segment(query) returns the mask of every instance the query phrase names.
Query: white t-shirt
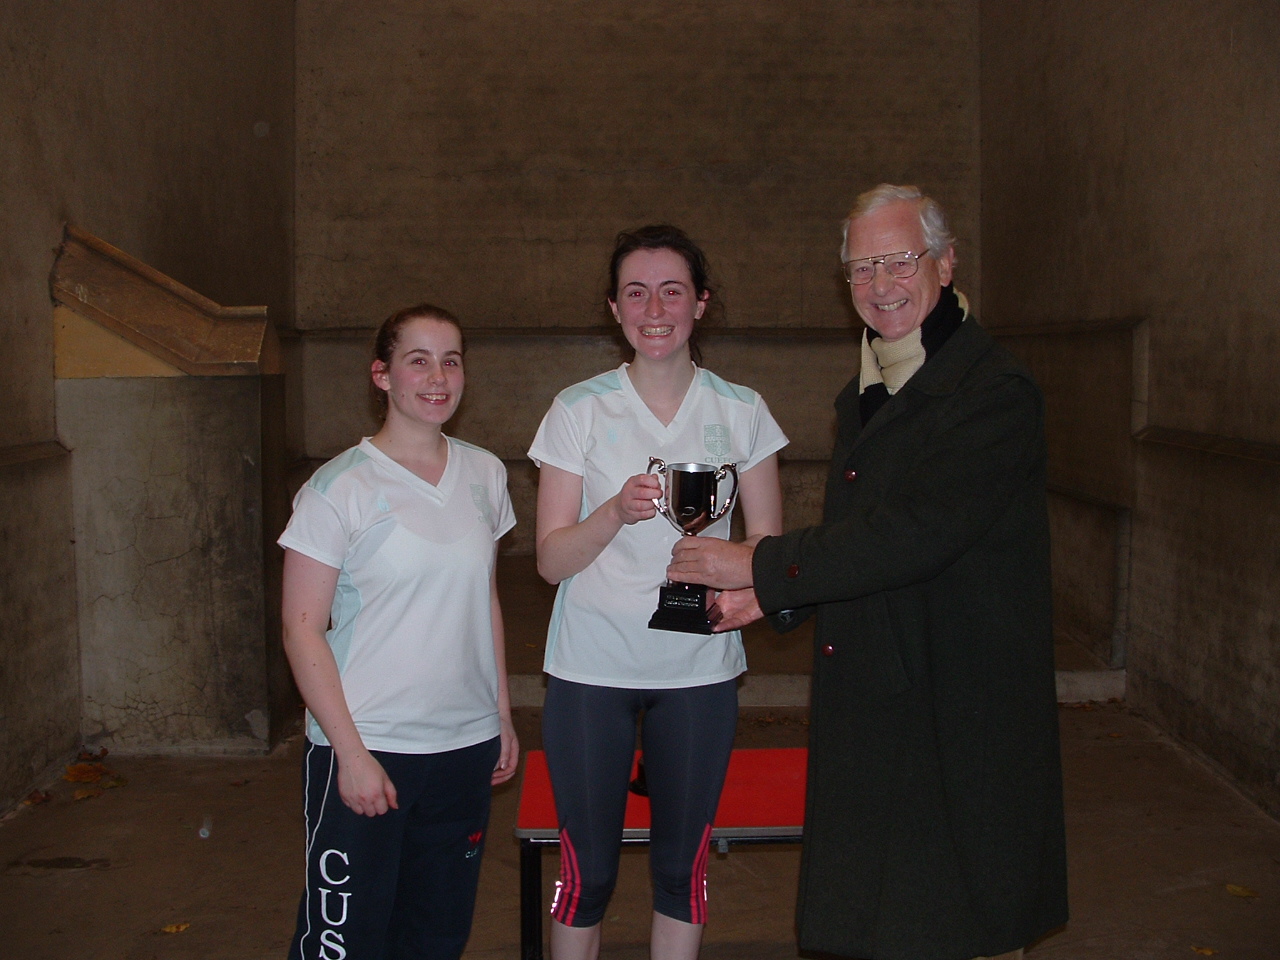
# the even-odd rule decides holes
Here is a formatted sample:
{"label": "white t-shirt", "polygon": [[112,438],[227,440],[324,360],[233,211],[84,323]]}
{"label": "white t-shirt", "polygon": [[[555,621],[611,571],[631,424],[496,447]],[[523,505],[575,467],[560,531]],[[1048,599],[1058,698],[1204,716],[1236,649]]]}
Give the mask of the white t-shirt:
{"label": "white t-shirt", "polygon": [[[336,659],[346,701],[366,748],[398,753],[437,753],[473,745],[498,736],[497,677],[490,602],[490,581],[496,554],[495,541],[515,525],[503,462],[485,450],[448,437],[448,461],[438,486],[432,485],[387,456],[366,438],[319,469],[295,497],[293,515],[278,543],[340,571],[326,637]],[[307,737],[319,745],[329,743],[319,725],[308,713]]]}
{"label": "white t-shirt", "polygon": [[[528,455],[540,466],[547,464],[583,477],[582,520],[619,491],[628,477],[645,471],[652,456],[670,463],[701,462],[717,466],[733,462],[741,474],[786,445],[786,438],[758,394],[699,368],[675,418],[664,426],[638,395],[623,366],[563,390],[556,398],[540,426]],[[553,676],[578,683],[627,688],[671,688],[704,685],[733,678],[746,670],[740,632],[706,636],[648,629],[678,532],[662,515],[623,527],[590,566],[560,584],[549,629],[544,669]],[[728,538],[729,513],[698,535]],[[720,488],[727,495],[731,481],[727,477]]]}

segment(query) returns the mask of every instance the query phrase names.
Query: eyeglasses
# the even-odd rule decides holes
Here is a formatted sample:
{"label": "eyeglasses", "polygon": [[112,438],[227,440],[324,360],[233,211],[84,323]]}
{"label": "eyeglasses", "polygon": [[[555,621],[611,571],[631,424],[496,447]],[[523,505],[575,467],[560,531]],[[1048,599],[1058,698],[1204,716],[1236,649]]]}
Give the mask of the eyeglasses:
{"label": "eyeglasses", "polygon": [[915,253],[907,251],[886,254],[881,256],[857,259],[842,262],[844,276],[850,284],[859,285],[870,283],[874,279],[875,267],[879,263],[893,277],[899,279],[908,279],[917,273],[919,260],[928,253]]}

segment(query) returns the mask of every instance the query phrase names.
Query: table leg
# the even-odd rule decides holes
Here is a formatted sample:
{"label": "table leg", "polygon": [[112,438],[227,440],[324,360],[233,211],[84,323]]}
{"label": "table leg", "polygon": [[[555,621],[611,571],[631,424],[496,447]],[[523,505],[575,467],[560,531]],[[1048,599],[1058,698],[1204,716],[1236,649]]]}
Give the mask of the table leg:
{"label": "table leg", "polygon": [[542,855],[541,846],[523,838],[520,842],[520,894],[521,960],[543,960],[542,941],[542,907],[541,888],[542,874],[541,863]]}

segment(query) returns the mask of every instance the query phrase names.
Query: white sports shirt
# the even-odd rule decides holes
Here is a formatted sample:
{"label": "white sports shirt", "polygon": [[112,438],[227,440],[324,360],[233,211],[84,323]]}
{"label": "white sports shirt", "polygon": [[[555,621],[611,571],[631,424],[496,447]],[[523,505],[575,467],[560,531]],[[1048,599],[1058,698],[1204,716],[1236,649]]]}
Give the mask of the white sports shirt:
{"label": "white sports shirt", "polygon": [[[540,466],[548,464],[583,477],[582,520],[619,491],[628,477],[645,471],[651,456],[668,462],[734,463],[741,474],[786,445],[787,440],[758,394],[699,368],[675,418],[664,426],[639,397],[623,366],[563,390],[556,398],[540,426],[528,455]],[[747,669],[739,631],[706,636],[648,629],[673,545],[680,535],[662,515],[623,527],[590,566],[560,584],[549,629],[544,669],[553,676],[578,683],[627,688],[673,688],[709,684],[733,678]],[[731,516],[727,514],[699,535],[727,538]],[[720,490],[727,496],[730,481],[726,478]]]}
{"label": "white sports shirt", "polygon": [[[294,513],[278,543],[340,571],[326,638],[336,659],[347,704],[367,749],[399,753],[438,753],[480,743],[498,735],[497,678],[490,604],[490,580],[495,560],[495,541],[515,525],[503,462],[485,450],[448,437],[448,461],[438,486],[433,486],[383,453],[366,438],[319,469],[294,499]],[[329,743],[317,722],[308,713],[307,736],[318,745]]]}

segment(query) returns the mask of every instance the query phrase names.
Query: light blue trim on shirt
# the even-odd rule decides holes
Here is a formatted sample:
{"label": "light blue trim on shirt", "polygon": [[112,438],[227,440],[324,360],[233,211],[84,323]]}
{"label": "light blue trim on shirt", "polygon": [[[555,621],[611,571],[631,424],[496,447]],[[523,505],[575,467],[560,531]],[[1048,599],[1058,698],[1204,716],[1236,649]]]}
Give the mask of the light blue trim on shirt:
{"label": "light blue trim on shirt", "polygon": [[571,407],[581,401],[594,396],[600,396],[610,393],[620,391],[622,387],[618,370],[612,370],[564,389],[558,396],[559,401],[567,407]]}
{"label": "light blue trim on shirt", "polygon": [[356,446],[345,451],[319,468],[306,485],[321,495],[325,495],[332,484],[344,473],[370,459],[368,455]]}
{"label": "light blue trim on shirt", "polygon": [[359,590],[353,583],[349,573],[345,568],[339,571],[332,608],[332,618],[336,628],[330,630],[327,638],[340,674],[343,672],[348,658],[358,616],[363,604]]}
{"label": "light blue trim on shirt", "polygon": [[452,436],[447,437],[450,442],[460,447],[469,449],[494,458],[499,459],[496,454],[487,449]]}
{"label": "light blue trim on shirt", "polygon": [[564,608],[569,587],[576,574],[563,580],[558,586],[548,627],[543,666],[544,672],[548,671],[553,661],[555,648],[557,644],[565,614]]}
{"label": "light blue trim on shirt", "polygon": [[738,401],[748,405],[754,405],[758,396],[757,392],[747,387],[729,382],[709,370],[701,369],[704,384],[721,397]]}

